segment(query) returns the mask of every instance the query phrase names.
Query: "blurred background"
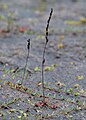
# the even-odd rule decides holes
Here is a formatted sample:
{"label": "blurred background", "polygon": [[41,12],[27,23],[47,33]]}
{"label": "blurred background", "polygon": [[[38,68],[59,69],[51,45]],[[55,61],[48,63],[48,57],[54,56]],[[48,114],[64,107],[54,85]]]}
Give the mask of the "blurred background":
{"label": "blurred background", "polygon": [[[40,118],[36,120],[41,120],[42,116],[39,115],[43,115],[43,118],[55,113],[56,119],[52,120],[67,120],[71,119],[76,120],[86,120],[86,103],[85,105],[86,97],[86,39],[86,0],[0,0],[0,109],[0,116],[3,120],[7,119],[12,120],[11,112],[13,115],[13,120],[17,120],[18,116],[22,114],[31,118],[31,120],[35,120],[36,114]],[[50,22],[49,31],[49,35],[48,37],[49,41],[47,45],[45,57],[44,75],[45,79],[45,86],[51,88],[46,90],[46,94],[51,102],[56,101],[61,105],[54,111],[48,107],[44,107],[44,111],[41,107],[33,110],[33,103],[42,98],[36,96],[42,93],[41,88],[41,68],[42,58],[45,42],[46,27],[50,12],[51,8],[53,8],[53,14]],[[31,99],[28,94],[24,94],[14,89],[10,89],[5,82],[10,83],[10,82],[15,83],[20,83],[22,79],[22,76],[27,56],[27,40],[31,38],[30,55],[26,69],[26,77],[23,84],[28,90],[31,96]],[[52,91],[52,89],[55,89],[59,92]],[[11,109],[13,110],[9,110],[10,106],[12,106]],[[71,115],[69,111],[73,111]],[[19,114],[18,108],[21,112]],[[5,111],[6,115],[2,112]],[[26,88],[24,92],[27,92]],[[10,85],[11,87],[14,85]],[[27,110],[27,115],[26,113]],[[21,119],[23,118],[18,118]],[[53,118],[49,119],[50,120]]]}

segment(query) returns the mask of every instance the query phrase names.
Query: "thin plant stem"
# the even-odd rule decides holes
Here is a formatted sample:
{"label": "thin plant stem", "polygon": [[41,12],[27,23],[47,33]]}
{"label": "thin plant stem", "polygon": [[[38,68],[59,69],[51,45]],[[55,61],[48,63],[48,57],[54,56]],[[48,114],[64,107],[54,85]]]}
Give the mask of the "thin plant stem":
{"label": "thin plant stem", "polygon": [[51,11],[47,22],[46,31],[45,38],[46,40],[43,52],[43,56],[42,59],[43,57],[42,62],[42,89],[43,99],[44,104],[45,102],[45,98],[44,85],[44,69],[45,57],[46,48],[48,41],[48,34],[49,24],[52,16],[53,10],[51,7]]}
{"label": "thin plant stem", "polygon": [[22,78],[22,80],[21,84],[23,84],[23,81],[25,78],[26,69],[28,61],[30,50],[30,39],[28,39],[27,42],[28,42],[27,46],[28,52],[25,64],[24,71]]}

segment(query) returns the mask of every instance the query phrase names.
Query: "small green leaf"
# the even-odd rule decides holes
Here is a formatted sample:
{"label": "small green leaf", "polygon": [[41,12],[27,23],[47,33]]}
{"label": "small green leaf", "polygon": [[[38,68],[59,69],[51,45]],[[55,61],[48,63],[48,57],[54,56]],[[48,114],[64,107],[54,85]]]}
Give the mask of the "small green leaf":
{"label": "small green leaf", "polygon": [[79,80],[85,79],[84,78],[84,76],[83,75],[79,75],[75,77]]}
{"label": "small green leaf", "polygon": [[15,109],[10,109],[9,112],[13,113],[14,111],[15,113]]}
{"label": "small green leaf", "polygon": [[57,94],[55,93],[53,97],[56,98],[57,98]]}
{"label": "small green leaf", "polygon": [[35,67],[34,70],[35,72],[40,71],[40,68],[39,67]]}
{"label": "small green leaf", "polygon": [[23,117],[21,116],[16,116],[20,119]]}
{"label": "small green leaf", "polygon": [[24,117],[27,117],[27,114],[25,113],[23,113]]}

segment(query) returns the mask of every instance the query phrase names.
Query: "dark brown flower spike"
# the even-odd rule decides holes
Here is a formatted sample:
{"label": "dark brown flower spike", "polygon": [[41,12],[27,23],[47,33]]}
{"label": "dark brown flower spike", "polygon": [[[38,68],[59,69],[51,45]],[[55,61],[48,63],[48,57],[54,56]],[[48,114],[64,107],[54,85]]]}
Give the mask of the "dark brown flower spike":
{"label": "dark brown flower spike", "polygon": [[28,39],[27,42],[28,42],[27,47],[28,50],[30,50],[30,39]]}
{"label": "dark brown flower spike", "polygon": [[22,80],[21,84],[23,84],[23,80],[25,79],[25,74],[28,61],[30,49],[30,39],[28,39],[27,42],[28,43],[27,46],[28,52],[25,64],[24,71],[22,78]]}
{"label": "dark brown flower spike", "polygon": [[43,52],[43,56],[42,59],[43,57],[42,62],[42,88],[43,94],[42,92],[43,96],[43,101],[45,104],[45,99],[44,86],[44,69],[45,57],[46,46],[48,42],[48,33],[49,25],[52,15],[53,11],[52,7],[51,10],[47,23],[46,29],[46,33],[45,38],[46,40]]}

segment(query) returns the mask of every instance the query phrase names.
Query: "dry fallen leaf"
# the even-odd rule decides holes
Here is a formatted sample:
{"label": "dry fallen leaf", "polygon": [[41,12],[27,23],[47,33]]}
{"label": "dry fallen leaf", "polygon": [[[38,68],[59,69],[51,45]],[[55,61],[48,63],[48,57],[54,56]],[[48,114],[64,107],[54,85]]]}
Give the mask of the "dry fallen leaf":
{"label": "dry fallen leaf", "polygon": [[25,31],[25,27],[20,26],[19,29],[18,27],[19,32],[24,33]]}
{"label": "dry fallen leaf", "polygon": [[55,109],[60,106],[58,103],[54,104],[50,103],[48,106],[52,109]]}
{"label": "dry fallen leaf", "polygon": [[37,107],[41,107],[44,106],[44,102],[43,101],[39,101],[35,103],[36,108]]}
{"label": "dry fallen leaf", "polygon": [[47,100],[45,102],[41,101],[36,102],[35,105],[37,107],[47,106],[52,109],[55,109],[60,106],[58,103],[53,104],[51,103]]}
{"label": "dry fallen leaf", "polygon": [[57,48],[59,49],[64,48],[64,45],[62,43],[58,43],[60,44],[57,44]]}

